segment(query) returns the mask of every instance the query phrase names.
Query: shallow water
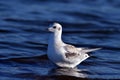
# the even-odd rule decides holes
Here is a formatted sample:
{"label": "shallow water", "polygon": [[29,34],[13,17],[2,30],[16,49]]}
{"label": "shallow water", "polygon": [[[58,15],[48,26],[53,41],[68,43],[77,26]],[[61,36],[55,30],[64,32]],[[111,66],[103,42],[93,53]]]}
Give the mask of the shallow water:
{"label": "shallow water", "polygon": [[[84,79],[82,80],[93,79],[120,79],[120,41],[120,36],[119,38],[120,32],[120,0],[74,0],[76,1],[70,0],[62,0],[58,1],[50,0],[52,1],[46,0],[9,0],[0,0],[0,80],[72,80],[77,80]],[[45,30],[54,22],[60,22],[63,26],[63,37],[64,42],[74,45],[78,47],[86,47],[90,48],[101,47],[102,49],[98,51],[92,52],[92,57],[86,60],[78,66],[78,69],[60,69],[55,66],[51,61],[49,61],[46,55],[47,48],[47,44],[49,33]]]}

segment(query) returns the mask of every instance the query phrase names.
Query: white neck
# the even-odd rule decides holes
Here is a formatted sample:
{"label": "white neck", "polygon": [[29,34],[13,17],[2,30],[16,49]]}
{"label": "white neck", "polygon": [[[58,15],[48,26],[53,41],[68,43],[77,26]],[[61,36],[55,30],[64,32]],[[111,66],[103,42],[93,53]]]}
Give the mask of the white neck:
{"label": "white neck", "polygon": [[62,31],[57,32],[53,33],[52,33],[50,37],[50,44],[53,44],[51,45],[55,44],[56,45],[62,43],[61,34],[62,36]]}

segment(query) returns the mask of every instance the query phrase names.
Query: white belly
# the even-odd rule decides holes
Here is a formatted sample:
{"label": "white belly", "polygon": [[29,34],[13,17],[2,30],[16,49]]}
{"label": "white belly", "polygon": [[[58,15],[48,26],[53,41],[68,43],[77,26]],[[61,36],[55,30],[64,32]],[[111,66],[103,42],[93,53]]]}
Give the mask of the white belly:
{"label": "white belly", "polygon": [[[54,43],[53,39],[52,41],[53,38],[50,38],[48,46],[47,54],[49,59],[54,63],[60,67],[64,67],[73,68],[81,62],[77,59],[78,60],[74,59],[74,61],[71,60],[66,58],[65,54],[66,52],[64,48],[63,50],[63,46],[65,46],[65,44],[63,43]],[[59,44],[60,44],[60,45],[59,46]]]}
{"label": "white belly", "polygon": [[[61,51],[60,50],[59,52],[51,48],[51,47],[52,46],[48,47],[48,58],[58,66],[60,67],[64,67],[73,68],[79,64],[80,62],[81,61],[74,62],[76,63],[71,63],[71,61],[70,60],[66,60],[65,57],[64,53],[62,51],[59,47],[59,51],[60,49]],[[61,52],[61,53],[60,54],[60,52]],[[58,49],[57,49],[57,50],[58,50]]]}
{"label": "white belly", "polygon": [[61,51],[59,50],[61,49],[55,49],[55,47],[53,46],[48,46],[48,52],[47,50],[48,57],[51,61],[56,62],[54,63],[60,62],[64,60],[64,56],[63,56]]}

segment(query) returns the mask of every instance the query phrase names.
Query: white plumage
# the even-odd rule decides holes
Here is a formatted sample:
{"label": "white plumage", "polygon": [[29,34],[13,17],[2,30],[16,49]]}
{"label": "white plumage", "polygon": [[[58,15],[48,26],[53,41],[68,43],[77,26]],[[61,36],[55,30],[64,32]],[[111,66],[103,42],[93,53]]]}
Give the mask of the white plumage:
{"label": "white plumage", "polygon": [[61,38],[62,32],[62,27],[59,23],[55,23],[51,26],[53,27],[48,28],[49,31],[53,33],[50,34],[50,36],[48,44],[48,50],[47,54],[49,59],[53,62],[60,67],[74,68],[75,67],[83,61],[87,59],[89,57],[90,57],[87,53],[87,52],[96,51],[94,50],[98,50],[101,48],[89,49],[81,48],[77,48],[74,46],[67,44],[64,43]]}

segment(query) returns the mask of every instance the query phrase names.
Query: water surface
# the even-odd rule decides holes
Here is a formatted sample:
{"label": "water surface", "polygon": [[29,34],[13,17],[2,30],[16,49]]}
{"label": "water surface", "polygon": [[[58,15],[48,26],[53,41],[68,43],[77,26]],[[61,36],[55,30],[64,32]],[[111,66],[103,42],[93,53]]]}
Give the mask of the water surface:
{"label": "water surface", "polygon": [[[120,36],[120,0],[74,0],[76,1],[70,0],[62,0],[58,1],[52,0],[51,1],[47,0],[10,0],[0,0],[0,80],[72,80],[77,80],[84,79],[82,80],[93,79],[120,79]],[[86,47],[90,48],[101,47],[102,49],[98,51],[92,52],[92,57],[86,60],[78,66],[78,69],[60,69],[55,66],[46,56],[47,47],[47,43],[49,34],[46,30],[52,22],[58,22],[63,25],[63,38],[64,42],[74,45],[78,47]]]}

